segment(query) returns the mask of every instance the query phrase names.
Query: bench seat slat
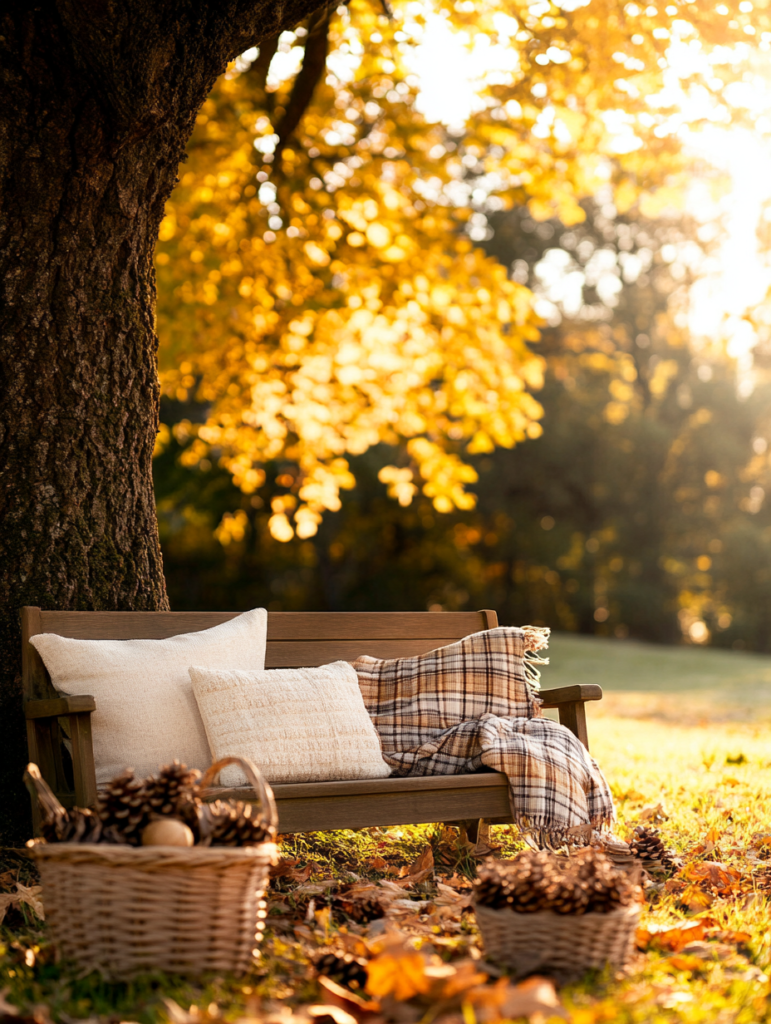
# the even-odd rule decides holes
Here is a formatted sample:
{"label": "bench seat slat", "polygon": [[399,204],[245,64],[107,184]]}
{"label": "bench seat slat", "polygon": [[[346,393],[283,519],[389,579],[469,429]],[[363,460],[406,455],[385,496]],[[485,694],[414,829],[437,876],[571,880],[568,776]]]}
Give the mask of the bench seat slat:
{"label": "bench seat slat", "polygon": [[[508,786],[506,774],[495,772],[482,772],[468,775],[442,775],[411,777],[393,777],[381,779],[367,779],[321,782],[278,784],[271,786],[277,800],[288,800],[309,797],[350,796],[389,792],[409,792],[447,790],[470,788],[491,788]],[[255,800],[254,791],[249,787],[232,788],[217,787],[211,790],[212,799]]]}

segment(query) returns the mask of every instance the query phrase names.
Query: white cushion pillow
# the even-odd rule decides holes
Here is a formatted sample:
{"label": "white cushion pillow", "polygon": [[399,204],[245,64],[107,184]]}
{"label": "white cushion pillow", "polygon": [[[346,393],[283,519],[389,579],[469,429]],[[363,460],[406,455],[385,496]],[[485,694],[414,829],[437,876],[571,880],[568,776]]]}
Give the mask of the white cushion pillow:
{"label": "white cushion pillow", "polygon": [[192,689],[189,672],[190,664],[246,670],[264,669],[268,612],[257,608],[210,629],[164,639],[106,640],[84,640],[61,637],[55,634],[37,634],[30,641],[41,656],[56,688],[66,694],[89,694],[95,696],[96,708],[92,715],[92,723],[97,786],[107,782],[127,767],[133,767],[139,776],[157,773],[158,767],[177,758],[191,768],[206,769],[211,761],[206,734]]}
{"label": "white cushion pillow", "polygon": [[[270,783],[281,783],[378,778],[388,777],[390,770],[381,757],[380,741],[364,705],[355,671],[349,663],[342,661],[320,667],[246,672],[206,668],[196,665],[190,669],[193,688],[205,727],[214,761],[224,756],[243,756],[255,761]],[[223,771],[221,779],[225,786],[246,785],[246,779],[240,769],[232,765]]]}

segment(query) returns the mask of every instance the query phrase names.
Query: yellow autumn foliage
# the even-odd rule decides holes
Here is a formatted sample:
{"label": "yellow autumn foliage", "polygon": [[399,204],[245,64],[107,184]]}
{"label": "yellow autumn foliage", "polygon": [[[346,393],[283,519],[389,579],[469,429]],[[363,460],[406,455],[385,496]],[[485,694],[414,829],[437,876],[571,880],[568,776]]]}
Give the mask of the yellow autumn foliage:
{"label": "yellow autumn foliage", "polygon": [[[665,127],[671,110],[645,102],[662,85],[667,49],[674,35],[709,45],[727,42],[726,18],[698,3],[645,8],[618,0],[593,0],[584,6],[460,0],[449,8],[410,1],[398,4],[392,21],[365,0],[354,0],[330,19],[327,66],[295,132],[286,140],[275,133],[292,101],[308,29],[283,34],[269,66],[255,50],[238,61],[219,82],[200,113],[180,182],[167,207],[157,256],[163,393],[207,404],[206,424],[187,426],[186,463],[216,457],[246,494],[261,488],[269,463],[293,464],[286,502],[271,515],[270,530],[278,540],[313,536],[324,512],[340,508],[340,492],[355,485],[348,459],[382,443],[395,446],[401,457],[379,475],[390,496],[407,506],[420,486],[439,512],[473,507],[476,472],[463,458],[539,436],[541,408],[532,393],[542,384],[543,362],[530,348],[539,336],[529,290],[507,277],[506,269],[473,245],[485,233],[485,211],[526,203],[535,219],[559,216],[566,225],[584,219],[579,200],[610,179],[623,209],[633,204],[644,189],[667,186],[680,166],[677,143]],[[426,119],[415,59],[440,25],[456,34],[475,52],[487,49],[491,71],[469,86],[470,106],[456,126]],[[223,544],[235,538],[241,522],[233,518],[219,527]],[[740,34],[749,18],[732,7],[731,33]]]}

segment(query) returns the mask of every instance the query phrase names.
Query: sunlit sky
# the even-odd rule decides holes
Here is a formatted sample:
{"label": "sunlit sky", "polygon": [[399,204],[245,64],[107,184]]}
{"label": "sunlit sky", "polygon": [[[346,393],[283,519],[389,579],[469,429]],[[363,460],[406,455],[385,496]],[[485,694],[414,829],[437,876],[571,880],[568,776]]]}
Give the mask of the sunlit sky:
{"label": "sunlit sky", "polygon": [[[771,60],[765,69],[753,68],[752,80],[731,84],[722,93],[723,110],[714,111],[714,101],[703,93],[687,96],[680,89],[680,79],[700,64],[703,71],[706,58],[683,40],[675,40],[669,55],[671,69],[661,103],[676,99],[680,111],[671,127],[681,138],[687,150],[699,156],[714,169],[701,180],[695,177],[686,196],[686,210],[710,233],[710,225],[719,225],[720,246],[702,269],[699,280],[692,289],[688,324],[696,348],[722,342],[739,363],[740,384],[747,392],[751,387],[752,349],[756,340],[755,329],[744,316],[761,302],[771,286],[771,261],[760,249],[758,228],[771,202]],[[464,33],[455,34],[441,17],[428,18],[423,42],[416,48],[411,68],[421,81],[420,108],[428,120],[458,125],[474,114],[477,86],[490,72],[510,70],[514,47],[492,46],[484,34],[471,41]],[[748,111],[755,128],[729,126],[726,122],[731,108]],[[724,174],[727,186],[720,195],[714,187],[717,171]],[[706,117],[713,122],[696,131],[689,127],[698,117]],[[570,281],[562,280],[563,294],[569,292]],[[620,151],[626,144],[624,137],[619,138]],[[755,59],[768,56],[756,52]],[[620,124],[621,133],[630,129]]]}

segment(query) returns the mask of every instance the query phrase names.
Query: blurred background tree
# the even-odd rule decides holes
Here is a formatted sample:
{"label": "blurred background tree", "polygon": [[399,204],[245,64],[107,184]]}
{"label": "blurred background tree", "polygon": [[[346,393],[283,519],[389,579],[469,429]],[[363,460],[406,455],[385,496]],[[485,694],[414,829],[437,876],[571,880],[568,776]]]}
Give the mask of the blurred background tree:
{"label": "blurred background tree", "polygon": [[[533,621],[587,633],[764,648],[770,572],[764,383],[743,393],[734,363],[719,346],[697,351],[686,329],[689,285],[703,268],[710,247],[696,224],[672,209],[686,163],[667,124],[672,108],[644,102],[661,87],[673,35],[696,35],[701,45],[726,40],[726,17],[699,4],[664,9],[592,4],[570,11],[551,5],[454,5],[446,29],[474,29],[473,48],[487,47],[486,75],[456,122],[430,122],[416,56],[430,37],[426,5],[408,3],[392,17],[356,2],[247,54],[221,79],[201,115],[181,181],[169,205],[157,257],[164,413],[156,463],[158,510],[172,607],[367,608],[496,607],[505,622]],[[730,32],[743,33],[748,16],[735,10]],[[742,72],[727,61],[720,84]]]}

